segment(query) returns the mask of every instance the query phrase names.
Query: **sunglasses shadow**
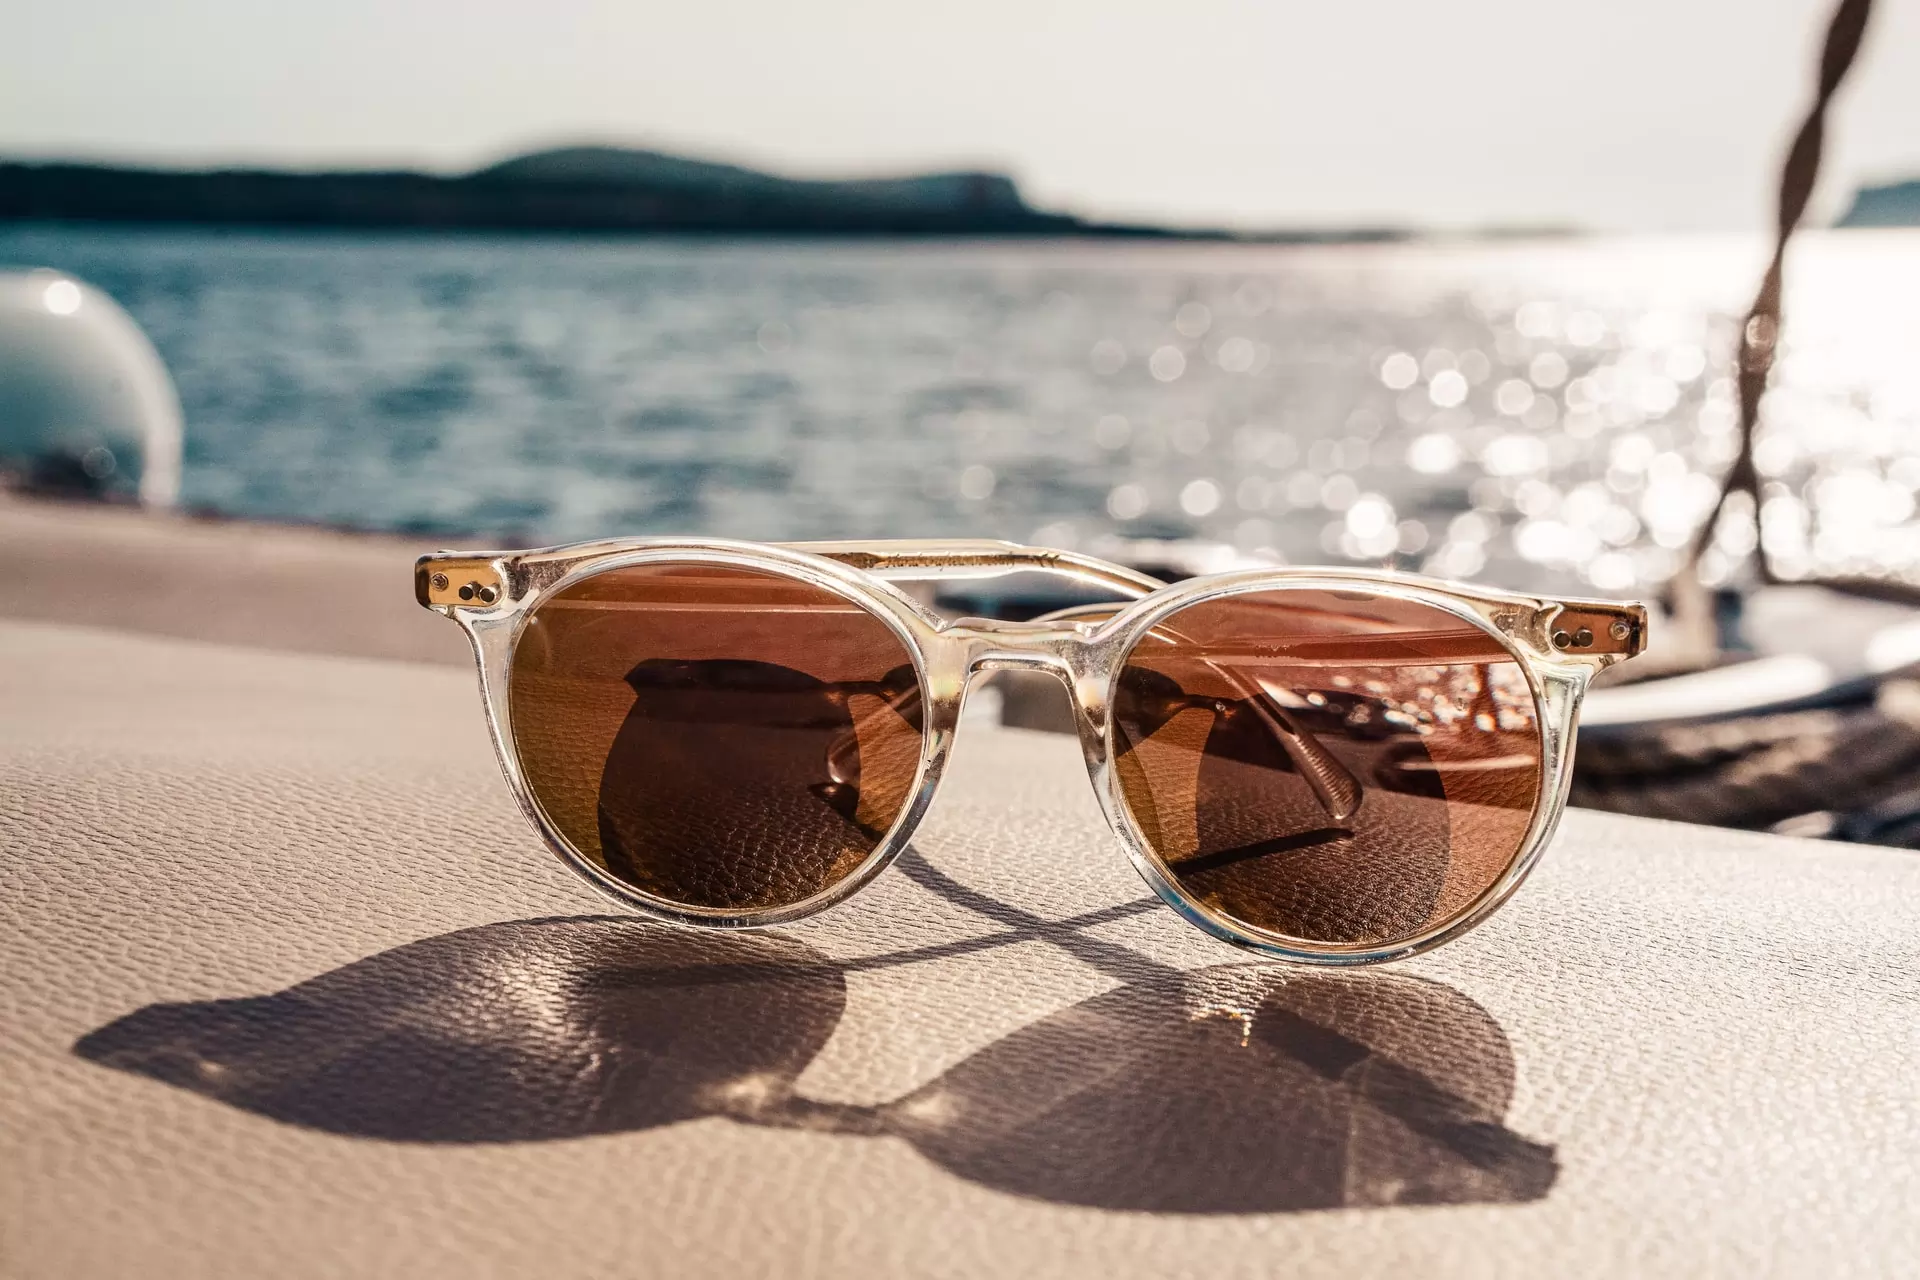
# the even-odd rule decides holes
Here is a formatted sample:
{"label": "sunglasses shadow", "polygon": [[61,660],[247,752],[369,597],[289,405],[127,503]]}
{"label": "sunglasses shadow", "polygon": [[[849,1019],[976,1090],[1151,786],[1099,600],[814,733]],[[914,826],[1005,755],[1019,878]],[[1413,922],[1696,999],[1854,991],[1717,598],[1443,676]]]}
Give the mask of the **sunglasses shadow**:
{"label": "sunglasses shadow", "polygon": [[[1147,908],[1133,903],[1068,922],[1046,922],[962,887],[910,852],[908,874],[1010,927],[987,938],[850,962],[834,962],[791,936],[696,933],[612,918],[535,919],[460,930],[376,954],[268,996],[141,1008],[81,1038],[73,1052],[93,1062],[155,1079],[265,1117],[332,1133],[417,1143],[507,1143],[636,1131],[713,1115],[755,1125],[903,1139],[940,1167],[978,1184],[1041,1200],[1100,1208],[1192,1213],[1251,1213],[1394,1204],[1517,1202],[1544,1197],[1558,1173],[1553,1150],[1504,1127],[1515,1072],[1508,1042],[1492,1016],[1465,995],[1438,983],[1396,974],[1318,974],[1243,963],[1181,973],[1079,930]],[[998,1038],[907,1096],[874,1106],[820,1103],[795,1093],[794,1083],[831,1037],[846,1007],[846,974],[1033,938],[1051,940],[1105,971],[1124,970],[1123,985]]]}

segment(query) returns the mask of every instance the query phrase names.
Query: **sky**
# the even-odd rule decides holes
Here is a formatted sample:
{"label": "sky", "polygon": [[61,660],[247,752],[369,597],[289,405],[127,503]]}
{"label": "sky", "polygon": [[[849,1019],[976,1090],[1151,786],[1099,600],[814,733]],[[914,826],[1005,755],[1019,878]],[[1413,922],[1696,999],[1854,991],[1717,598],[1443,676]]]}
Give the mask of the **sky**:
{"label": "sky", "polygon": [[[1094,217],[1260,228],[1385,224],[1446,228],[1551,224],[1610,230],[1749,229],[1767,223],[1779,157],[1805,103],[1830,0],[1351,0],[1313,5],[1266,0],[978,0],[940,5],[911,0],[542,0],[330,0],[300,4],[251,0],[31,0],[11,6],[0,51],[0,155],[190,164],[373,165],[459,170],[535,146],[580,141],[632,143],[818,177],[970,166],[1011,171],[1033,203]],[[1833,217],[1858,182],[1920,175],[1920,0],[1883,0],[1832,127],[1818,214]]]}

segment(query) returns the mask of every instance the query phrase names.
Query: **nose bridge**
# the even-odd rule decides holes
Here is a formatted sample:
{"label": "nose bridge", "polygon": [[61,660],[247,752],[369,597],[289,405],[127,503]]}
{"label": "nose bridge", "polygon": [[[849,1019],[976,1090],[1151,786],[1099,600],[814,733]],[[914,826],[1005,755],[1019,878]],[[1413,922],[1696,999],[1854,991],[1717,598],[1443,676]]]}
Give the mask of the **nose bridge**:
{"label": "nose bridge", "polygon": [[1047,672],[1071,684],[1078,670],[1077,656],[1087,648],[1089,629],[1085,624],[1046,622],[1024,622],[979,618],[962,618],[950,626],[945,634],[967,645],[967,674],[997,670],[1027,670]]}

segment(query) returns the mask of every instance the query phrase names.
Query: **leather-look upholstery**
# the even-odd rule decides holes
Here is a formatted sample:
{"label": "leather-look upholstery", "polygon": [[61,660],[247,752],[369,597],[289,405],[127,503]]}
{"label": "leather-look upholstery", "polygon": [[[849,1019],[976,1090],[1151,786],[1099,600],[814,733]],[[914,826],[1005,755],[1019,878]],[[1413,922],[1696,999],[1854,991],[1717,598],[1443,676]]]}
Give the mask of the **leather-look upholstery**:
{"label": "leather-look upholstery", "polygon": [[968,727],[939,804],[903,862],[834,914],[774,934],[685,934],[621,916],[546,855],[515,812],[489,753],[471,674],[441,666],[287,654],[12,620],[0,625],[0,1271],[11,1277],[990,1275],[1902,1274],[1920,1257],[1920,858],[1574,811],[1532,882],[1482,930],[1413,963],[1358,973],[1298,972],[1235,954],[1151,902],[1098,815],[1070,738]]}

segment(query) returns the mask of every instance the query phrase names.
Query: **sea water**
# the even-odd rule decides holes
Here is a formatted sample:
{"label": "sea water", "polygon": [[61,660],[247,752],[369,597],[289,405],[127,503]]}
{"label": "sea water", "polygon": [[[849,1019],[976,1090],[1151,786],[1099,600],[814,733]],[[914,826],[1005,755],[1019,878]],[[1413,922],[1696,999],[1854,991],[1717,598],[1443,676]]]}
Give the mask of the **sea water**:
{"label": "sea water", "polygon": [[[856,242],[261,231],[0,225],[0,266],[56,267],[103,287],[146,328],[176,379],[188,423],[183,502],[220,513],[523,543],[626,533],[700,533],[759,539],[990,535],[1093,548],[1119,537],[1200,538],[1295,562],[1386,563],[1457,577],[1629,593],[1661,582],[1709,508],[1737,444],[1732,352],[1767,249],[1757,237],[1613,238],[1337,246],[1114,242]],[[1756,452],[1766,489],[1758,531],[1783,571],[1911,572],[1920,565],[1920,232],[1809,233],[1790,262],[1785,343]],[[1753,520],[1731,520],[1708,563],[1709,576],[1730,572],[1755,538]]]}

